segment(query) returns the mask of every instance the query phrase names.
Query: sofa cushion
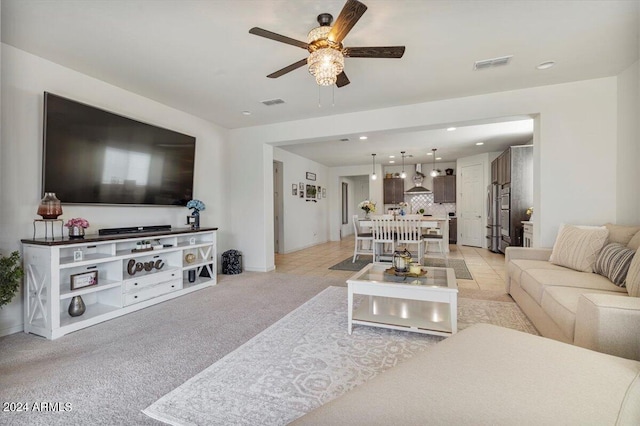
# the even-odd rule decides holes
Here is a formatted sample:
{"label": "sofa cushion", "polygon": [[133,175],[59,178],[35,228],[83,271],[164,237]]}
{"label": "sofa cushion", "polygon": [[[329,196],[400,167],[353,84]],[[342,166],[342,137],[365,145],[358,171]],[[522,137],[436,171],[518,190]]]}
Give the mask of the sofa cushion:
{"label": "sofa cushion", "polygon": [[606,277],[614,284],[621,287],[625,287],[625,281],[630,264],[634,256],[635,251],[626,247],[625,245],[618,243],[610,243],[603,248],[597,258],[594,268],[594,272]]}
{"label": "sofa cushion", "polygon": [[636,250],[640,249],[640,231],[634,235],[627,245],[627,247],[632,249]]}
{"label": "sofa cushion", "polygon": [[604,227],[592,227],[588,228],[569,225],[563,225],[560,229],[550,257],[550,262],[558,265],[567,267],[578,271],[587,272],[592,272],[598,254],[606,242],[608,234],[608,230]]}
{"label": "sofa cushion", "polygon": [[[606,294],[611,292],[575,287],[553,286],[549,286],[544,289],[541,306],[547,314],[560,328],[572,342],[574,338],[575,320],[578,305],[578,301],[581,295],[587,293],[597,293]],[[618,293],[622,295],[625,293]]]}
{"label": "sofa cushion", "polygon": [[520,286],[541,306],[543,293],[546,287],[563,286],[568,287],[581,288],[586,291],[593,290],[621,293],[626,293],[626,290],[617,286],[610,282],[608,278],[598,274],[578,272],[567,268],[563,268],[559,270],[549,269],[530,269],[522,273],[520,281]]}
{"label": "sofa cushion", "polygon": [[625,284],[628,294],[633,297],[640,297],[640,250],[637,250],[632,260],[627,276]]}
{"label": "sofa cushion", "polygon": [[611,243],[619,243],[626,246],[630,241],[640,230],[640,226],[631,226],[619,225],[608,223],[604,225],[609,231],[608,242]]}
{"label": "sofa cushion", "polygon": [[521,276],[522,272],[526,271],[530,269],[544,269],[563,270],[567,270],[564,267],[550,263],[550,261],[542,260],[514,259],[507,264],[507,272],[511,279],[520,284]]}

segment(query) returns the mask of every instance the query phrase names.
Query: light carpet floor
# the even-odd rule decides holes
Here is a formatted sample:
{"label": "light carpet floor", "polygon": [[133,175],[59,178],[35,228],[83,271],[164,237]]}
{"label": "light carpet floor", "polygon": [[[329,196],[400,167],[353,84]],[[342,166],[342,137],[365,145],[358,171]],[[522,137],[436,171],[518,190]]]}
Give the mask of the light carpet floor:
{"label": "light carpet floor", "polygon": [[53,341],[21,332],[0,338],[0,402],[70,402],[73,410],[66,412],[0,412],[0,425],[162,425],[162,423],[145,416],[141,410],[220,359],[329,286],[345,286],[344,279],[325,277],[298,276],[290,274],[245,272],[234,276],[219,275],[218,285],[75,332]]}
{"label": "light carpet floor", "polygon": [[[239,348],[194,377],[147,408],[145,414],[174,425],[284,425],[422,351],[444,338],[374,327],[355,326],[352,336],[347,333],[346,288],[330,287]],[[514,303],[459,298],[459,329],[479,322],[490,323],[536,334],[536,330]]]}

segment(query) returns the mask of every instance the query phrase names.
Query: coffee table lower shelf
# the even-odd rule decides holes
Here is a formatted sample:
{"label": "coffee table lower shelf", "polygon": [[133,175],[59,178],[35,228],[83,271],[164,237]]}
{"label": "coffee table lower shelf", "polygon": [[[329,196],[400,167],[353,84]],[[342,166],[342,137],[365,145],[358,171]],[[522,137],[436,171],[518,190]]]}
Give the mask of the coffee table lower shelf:
{"label": "coffee table lower shelf", "polygon": [[453,332],[449,304],[445,303],[373,296],[364,296],[358,308],[354,309],[352,323],[362,325],[427,334],[443,336],[451,336]]}

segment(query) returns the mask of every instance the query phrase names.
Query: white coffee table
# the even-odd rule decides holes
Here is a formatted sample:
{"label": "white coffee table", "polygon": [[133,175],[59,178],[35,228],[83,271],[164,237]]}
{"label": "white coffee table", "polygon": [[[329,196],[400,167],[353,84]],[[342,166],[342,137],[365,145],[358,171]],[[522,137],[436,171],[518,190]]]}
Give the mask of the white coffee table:
{"label": "white coffee table", "polygon": [[[454,271],[450,268],[432,267],[422,267],[428,273],[421,278],[397,277],[383,272],[391,266],[387,264],[371,263],[347,280],[348,288],[348,333],[352,332],[353,324],[356,324],[444,336],[449,336],[457,332],[457,299],[458,289]],[[365,295],[358,308],[353,309],[354,295]]]}

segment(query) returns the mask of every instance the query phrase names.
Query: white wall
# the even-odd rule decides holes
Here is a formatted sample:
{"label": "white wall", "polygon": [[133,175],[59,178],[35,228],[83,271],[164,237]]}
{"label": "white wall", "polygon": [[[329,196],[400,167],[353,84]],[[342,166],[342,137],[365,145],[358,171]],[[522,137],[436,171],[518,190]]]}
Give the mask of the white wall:
{"label": "white wall", "polygon": [[[327,198],[316,199],[316,202],[307,201],[306,197],[292,196],[292,185],[301,183],[319,186],[326,189],[329,176],[329,168],[323,165],[279,148],[273,148],[273,159],[283,163],[284,201],[283,217],[284,229],[284,245],[281,249],[283,253],[289,253],[328,241],[329,235],[328,227],[329,223],[328,217],[329,203]],[[316,181],[310,181],[306,179],[306,172],[316,173]]]}
{"label": "white wall", "polygon": [[639,63],[638,61],[618,76],[618,133],[617,168],[612,171],[616,176],[616,203],[617,213],[616,222],[620,224],[640,224],[640,191],[638,191],[638,182],[640,182],[640,144],[638,119],[640,114],[639,99],[640,83],[639,85],[640,69]]}
{"label": "white wall", "polygon": [[[534,184],[534,198],[539,209],[536,215],[540,246],[552,246],[560,222],[591,224],[617,220],[617,211],[615,174],[593,173],[593,170],[615,170],[617,163],[617,77],[605,78],[453,99],[290,122],[230,130],[231,145],[244,155],[232,159],[238,166],[244,162],[259,162],[260,151],[255,148],[262,144],[319,138],[337,138],[345,135],[366,132],[418,129],[443,123],[456,123],[519,115],[538,116],[539,140],[533,140],[538,152],[534,154],[534,170],[541,169]],[[264,233],[257,222],[255,227],[236,228],[240,239]],[[265,169],[251,169],[251,178],[264,179]],[[332,216],[330,229],[332,241],[340,232]],[[248,257],[252,263],[264,261],[264,256],[257,252]],[[379,193],[373,193],[382,200],[382,183],[378,178]],[[271,215],[272,205],[264,205],[265,215]],[[330,183],[330,187],[338,187],[338,178]],[[356,175],[361,173],[341,173],[336,176]],[[234,219],[242,222],[244,218],[240,214]],[[331,202],[331,212],[339,203]],[[364,167],[364,173],[370,173],[370,167]],[[335,220],[339,220],[339,211]]]}
{"label": "white wall", "polygon": [[[43,92],[47,91],[145,122],[188,134],[196,137],[196,154],[194,195],[208,206],[201,216],[202,227],[220,227],[218,239],[219,249],[224,250],[227,245],[228,231],[225,194],[226,178],[223,168],[225,130],[211,123],[40,58],[2,43],[1,77],[2,109],[0,188],[0,249],[4,252],[20,249],[20,239],[33,237],[32,221],[37,217],[36,212],[41,195]],[[186,216],[189,212],[186,208],[164,207],[132,207],[63,205],[63,218],[86,217],[92,225],[87,232],[94,233],[100,228],[142,225],[169,224],[175,227],[184,226]],[[0,310],[0,335],[22,330],[22,300],[20,295],[9,305]],[[260,210],[264,210],[264,203],[260,201]]]}
{"label": "white wall", "polygon": [[[343,177],[362,176],[366,176],[368,180],[368,187],[369,193],[360,200],[356,200],[358,203],[366,199],[376,202],[378,209],[382,209],[383,189],[382,168],[380,164],[376,164],[376,174],[378,178],[375,180],[370,179],[372,169],[371,165],[336,167],[329,168],[330,176],[329,183],[330,193],[328,193],[329,205],[329,229],[331,241],[339,241],[342,226],[341,221],[341,182]],[[350,214],[360,214],[362,210]]]}

